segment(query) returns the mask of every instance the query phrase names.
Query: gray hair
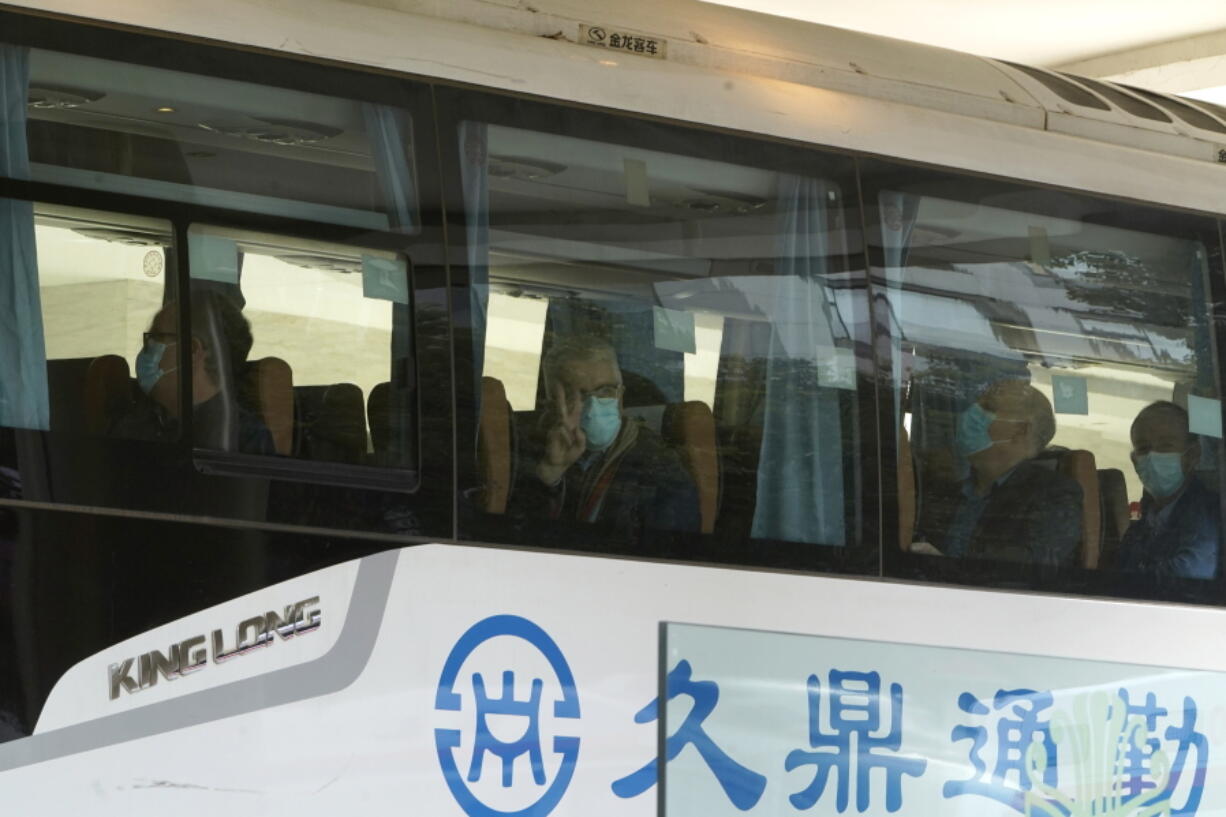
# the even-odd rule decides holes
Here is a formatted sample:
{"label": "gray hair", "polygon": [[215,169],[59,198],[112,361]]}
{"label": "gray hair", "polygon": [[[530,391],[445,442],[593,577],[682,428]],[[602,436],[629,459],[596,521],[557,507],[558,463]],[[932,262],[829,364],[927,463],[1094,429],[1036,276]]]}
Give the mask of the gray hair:
{"label": "gray hair", "polygon": [[617,366],[617,356],[613,347],[606,339],[593,335],[579,335],[560,338],[555,341],[545,356],[543,363],[544,386],[547,394],[552,391],[558,375],[562,368],[573,362],[582,362],[594,360],[608,360]]}

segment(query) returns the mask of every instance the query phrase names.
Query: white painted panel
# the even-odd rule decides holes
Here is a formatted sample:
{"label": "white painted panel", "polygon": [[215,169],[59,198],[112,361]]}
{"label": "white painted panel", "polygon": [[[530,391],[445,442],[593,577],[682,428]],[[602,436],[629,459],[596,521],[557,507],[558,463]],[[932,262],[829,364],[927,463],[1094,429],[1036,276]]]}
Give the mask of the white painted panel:
{"label": "white painted panel", "polygon": [[[656,751],[655,723],[635,721],[635,715],[657,695],[660,623],[673,621],[850,639],[1226,672],[1226,654],[1210,648],[1226,625],[1226,611],[906,585],[891,583],[449,546],[427,545],[366,559],[386,579],[396,563],[386,600],[357,597],[346,615],[342,591],[356,571],[352,563],[305,576],[160,629],[82,662],[55,692],[61,722],[107,715],[114,704],[92,691],[104,689],[107,665],[115,655],[161,646],[172,633],[198,630],[316,589],[327,604],[315,645],[338,638],[327,659],[379,628],[368,660],[350,655],[347,667],[357,678],[338,691],[279,704],[297,685],[315,685],[321,663],[295,664],[297,675],[273,674],[259,696],[245,693],[250,711],[73,755],[61,751],[71,744],[71,729],[0,746],[1,789],[29,815],[126,815],[170,808],[183,815],[330,815],[360,806],[366,813],[390,813],[412,802],[415,813],[454,817],[465,815],[443,774],[435,730],[459,730],[458,764],[466,785],[477,724],[473,676],[481,673],[488,697],[502,697],[502,672],[515,672],[514,699],[530,699],[533,678],[542,680],[538,723],[544,783],[535,784],[524,756],[513,762],[512,786],[501,787],[500,760],[490,753],[472,791],[501,809],[530,804],[552,785],[562,768],[553,738],[578,737],[580,753],[552,815],[655,815],[655,789],[623,799],[611,785],[648,762]],[[530,621],[544,637],[499,636],[465,647],[463,639],[493,617]],[[572,677],[579,717],[554,708],[568,691],[540,647],[550,643]],[[458,658],[459,710],[438,708],[440,683],[452,653]],[[508,742],[523,733],[527,716],[510,714],[489,719],[492,734]],[[235,670],[289,653],[292,641],[237,660]],[[60,700],[71,688],[90,698],[68,715]],[[1205,785],[1219,803],[1226,783],[1216,766]],[[185,706],[192,706],[188,677],[168,686]],[[1221,704],[1201,696],[1207,731]],[[214,684],[224,668],[210,667],[196,678]],[[371,602],[382,612],[356,630],[350,624],[365,620]],[[1142,642],[1128,633],[1162,633]],[[54,754],[31,766],[22,759]]]}

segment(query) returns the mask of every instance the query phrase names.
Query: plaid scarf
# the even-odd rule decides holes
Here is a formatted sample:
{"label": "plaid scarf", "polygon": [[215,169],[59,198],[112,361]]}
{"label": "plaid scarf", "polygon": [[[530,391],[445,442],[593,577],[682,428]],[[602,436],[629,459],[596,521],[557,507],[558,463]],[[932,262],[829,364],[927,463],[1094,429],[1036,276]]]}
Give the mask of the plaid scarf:
{"label": "plaid scarf", "polygon": [[609,489],[625,455],[636,443],[640,426],[639,421],[624,418],[621,431],[613,443],[604,453],[598,463],[588,469],[580,480],[578,488],[578,503],[576,517],[579,521],[595,522],[598,518]]}

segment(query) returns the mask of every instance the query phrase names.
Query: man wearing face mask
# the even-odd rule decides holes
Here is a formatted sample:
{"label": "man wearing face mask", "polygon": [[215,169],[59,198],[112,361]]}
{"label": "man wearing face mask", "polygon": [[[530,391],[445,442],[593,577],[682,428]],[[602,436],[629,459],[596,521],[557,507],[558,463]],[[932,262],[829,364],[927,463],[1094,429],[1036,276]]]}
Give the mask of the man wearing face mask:
{"label": "man wearing face mask", "polygon": [[624,417],[622,376],[612,346],[591,336],[560,339],[547,354],[543,367],[545,392],[551,398],[543,420],[539,456],[529,459],[530,473],[522,475],[512,499],[513,507],[522,513],[608,524],[633,541],[640,538],[644,530],[698,531],[700,523],[697,491],[676,454],[652,431]]}
{"label": "man wearing face mask", "polygon": [[1211,579],[1217,572],[1219,540],[1219,499],[1194,475],[1200,452],[1198,441],[1189,431],[1188,415],[1184,409],[1171,402],[1159,401],[1148,406],[1139,413],[1131,427],[1132,461],[1145,489],[1141,504],[1141,518],[1130,525],[1120,543],[1120,565],[1123,570],[1145,573],[1161,579],[1173,577]]}
{"label": "man wearing face mask", "polygon": [[1079,483],[1034,460],[1055,435],[1055,417],[1050,403],[1043,394],[1022,380],[1004,380],[990,385],[958,419],[955,444],[970,465],[971,474],[964,484],[957,510],[942,542],[942,552],[948,556],[982,558],[1056,566],[1073,566],[1081,537],[1082,493]]}
{"label": "man wearing face mask", "polygon": [[[233,389],[223,389],[223,383],[238,381],[253,341],[249,323],[232,300],[216,293],[201,291],[192,295],[191,318],[193,328],[190,353],[194,444],[200,447],[260,454],[275,454],[271,433],[256,415],[240,404]],[[180,422],[179,399],[180,382],[177,322],[178,304],[170,301],[155,315],[136,361],[137,383],[143,396],[129,411],[118,419],[111,431],[114,436],[152,440],[171,441],[177,437]],[[223,376],[223,367],[231,375]]]}

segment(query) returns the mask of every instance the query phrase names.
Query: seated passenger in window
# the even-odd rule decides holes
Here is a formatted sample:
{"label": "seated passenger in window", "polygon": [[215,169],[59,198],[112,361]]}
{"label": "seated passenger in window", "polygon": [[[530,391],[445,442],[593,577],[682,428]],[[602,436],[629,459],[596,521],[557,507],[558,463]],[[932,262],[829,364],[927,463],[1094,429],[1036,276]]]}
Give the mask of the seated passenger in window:
{"label": "seated passenger in window", "polygon": [[[193,293],[191,311],[192,331],[191,346],[192,418],[195,446],[257,454],[275,454],[272,436],[262,420],[239,400],[235,383],[240,382],[253,341],[248,321],[233,300],[214,292]],[[179,426],[179,399],[177,302],[165,304],[152,321],[136,363],[137,381],[141,394],[130,410],[116,420],[111,433],[116,436],[150,440],[170,441],[177,437]]]}
{"label": "seated passenger in window", "polygon": [[971,474],[963,484],[960,500],[940,548],[948,556],[995,559],[1055,566],[1073,566],[1081,539],[1082,491],[1077,481],[1033,460],[1055,436],[1056,424],[1051,404],[1043,394],[1022,380],[1003,380],[989,386],[957,420],[956,446],[970,464]]}
{"label": "seated passenger in window", "polygon": [[1132,461],[1145,489],[1141,504],[1141,518],[1131,523],[1120,542],[1120,566],[1125,570],[1145,573],[1161,578],[1173,577],[1211,579],[1216,575],[1219,553],[1220,506],[1218,496],[1207,488],[1194,473],[1200,458],[1199,439],[1189,433],[1189,419],[1186,411],[1175,403],[1160,401],[1147,406],[1138,414],[1131,427]]}
{"label": "seated passenger in window", "polygon": [[543,369],[545,391],[550,401],[542,420],[541,436],[535,451],[527,455],[511,501],[511,511],[522,514],[605,524],[634,541],[646,530],[698,531],[701,523],[697,490],[676,453],[654,432],[624,415],[622,378],[614,348],[598,338],[583,336],[559,339],[545,358]]}

